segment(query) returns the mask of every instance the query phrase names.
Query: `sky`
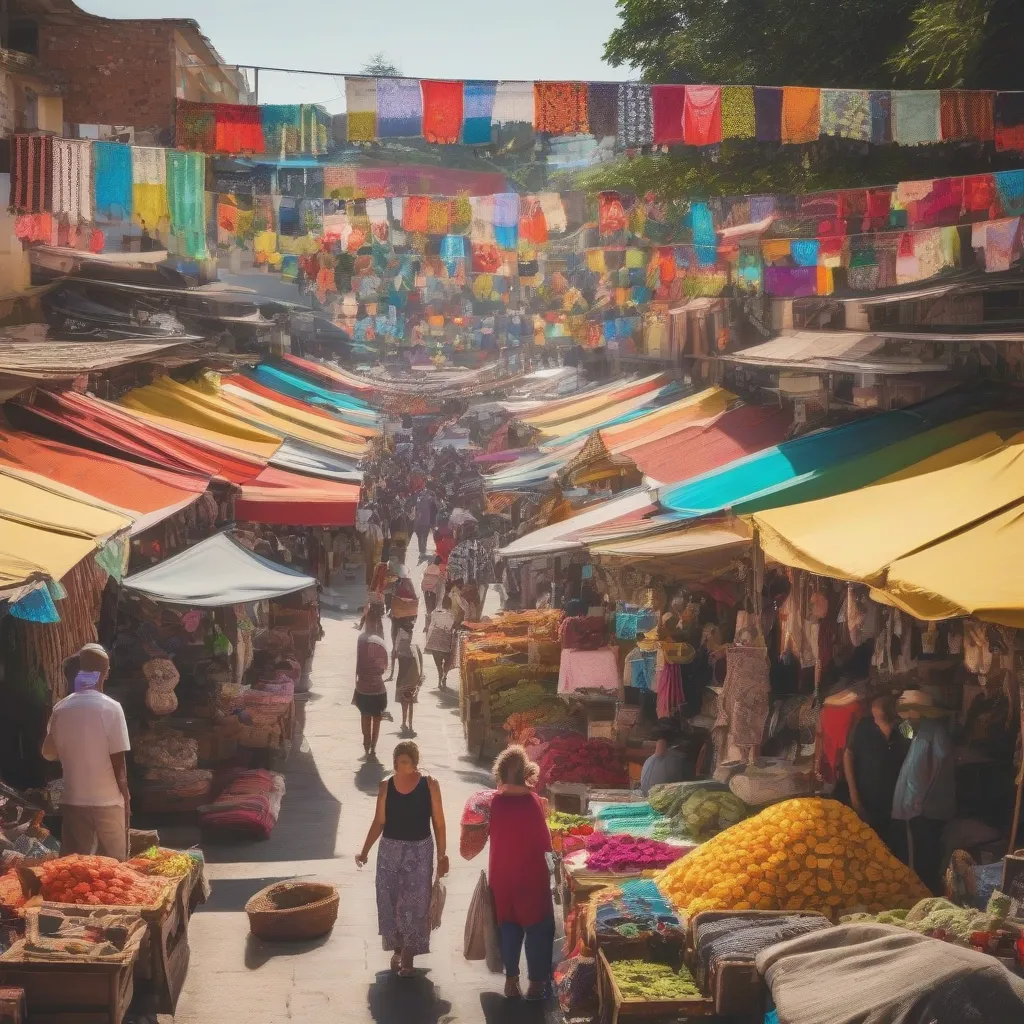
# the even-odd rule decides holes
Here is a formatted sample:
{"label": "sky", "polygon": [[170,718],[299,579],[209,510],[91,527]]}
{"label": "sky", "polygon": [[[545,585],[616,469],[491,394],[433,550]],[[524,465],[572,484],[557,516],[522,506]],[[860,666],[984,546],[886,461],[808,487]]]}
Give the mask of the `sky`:
{"label": "sky", "polygon": [[[603,44],[617,23],[615,0],[519,0],[494,6],[480,0],[436,0],[432,4],[410,0],[375,0],[371,3],[339,0],[76,0],[80,7],[93,14],[120,18],[177,17],[195,19],[226,62],[303,69],[341,74],[358,72],[365,61],[381,50],[407,76],[425,78],[606,81],[631,77],[627,68],[612,68],[602,60]],[[259,100],[266,103],[323,103],[333,114],[344,110],[344,82],[338,78],[261,72]]]}

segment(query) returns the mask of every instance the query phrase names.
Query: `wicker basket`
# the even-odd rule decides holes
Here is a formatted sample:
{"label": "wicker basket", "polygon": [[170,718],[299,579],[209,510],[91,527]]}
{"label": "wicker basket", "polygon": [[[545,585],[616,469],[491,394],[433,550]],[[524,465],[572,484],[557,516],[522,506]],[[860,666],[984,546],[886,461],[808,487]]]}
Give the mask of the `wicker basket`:
{"label": "wicker basket", "polygon": [[261,939],[272,941],[297,941],[313,939],[326,934],[333,928],[338,914],[339,898],[336,888],[325,883],[285,882],[269,886],[250,898],[245,907],[252,934]]}

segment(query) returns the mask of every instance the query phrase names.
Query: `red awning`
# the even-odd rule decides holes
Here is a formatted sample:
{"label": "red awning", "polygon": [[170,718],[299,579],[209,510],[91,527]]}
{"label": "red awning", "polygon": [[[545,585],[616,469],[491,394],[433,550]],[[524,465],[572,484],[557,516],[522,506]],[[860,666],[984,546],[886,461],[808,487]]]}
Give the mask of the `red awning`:
{"label": "red awning", "polygon": [[738,459],[782,442],[791,424],[791,417],[780,408],[743,405],[722,414],[709,423],[684,427],[675,433],[622,451],[645,475],[663,483],[677,483],[703,474]]}
{"label": "red awning", "polygon": [[359,485],[340,483],[302,475],[268,466],[254,481],[242,485],[240,497],[235,501],[235,518],[239,521],[296,526],[327,527],[345,527],[355,525],[360,490]]}

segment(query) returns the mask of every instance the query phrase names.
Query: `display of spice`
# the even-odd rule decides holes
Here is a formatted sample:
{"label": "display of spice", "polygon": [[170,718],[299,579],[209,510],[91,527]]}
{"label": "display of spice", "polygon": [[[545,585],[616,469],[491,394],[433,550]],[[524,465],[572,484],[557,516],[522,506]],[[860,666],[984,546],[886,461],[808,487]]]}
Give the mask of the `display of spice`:
{"label": "display of spice", "polygon": [[910,907],[929,894],[916,875],[896,859],[877,836],[849,807],[829,799],[799,798],[776,804],[715,836],[657,876],[659,886],[679,909],[691,916],[706,909],[817,910],[834,917],[844,910],[865,907],[873,913],[893,907]]}
{"label": "display of spice", "polygon": [[668,965],[639,960],[613,961],[610,966],[616,984],[624,999],[632,1001],[682,1001],[701,998],[701,993],[688,969],[684,966],[678,972]]}
{"label": "display of spice", "polygon": [[624,788],[628,786],[628,776],[622,751],[609,741],[600,739],[589,739],[574,733],[554,738],[536,759],[540,770],[540,778],[537,789],[542,792],[551,782],[576,782],[611,788]]}
{"label": "display of spice", "polygon": [[111,858],[96,856],[73,855],[44,863],[38,870],[42,886],[42,895],[45,900],[59,903],[113,906],[155,906],[161,902],[167,891],[167,884],[162,880],[146,877],[129,867]]}
{"label": "display of spice", "polygon": [[490,712],[493,721],[503,721],[514,714],[531,711],[547,704],[559,705],[564,715],[566,709],[564,703],[554,696],[556,681],[552,680],[549,686],[536,682],[527,682],[493,695],[490,700]]}
{"label": "display of spice", "polygon": [[186,853],[154,846],[127,862],[127,866],[143,874],[175,878],[186,877],[190,875],[195,865],[195,861]]}
{"label": "display of spice", "polygon": [[612,835],[597,832],[588,837],[585,844],[588,870],[619,873],[665,868],[689,852],[689,848],[674,846],[658,841],[634,836]]}

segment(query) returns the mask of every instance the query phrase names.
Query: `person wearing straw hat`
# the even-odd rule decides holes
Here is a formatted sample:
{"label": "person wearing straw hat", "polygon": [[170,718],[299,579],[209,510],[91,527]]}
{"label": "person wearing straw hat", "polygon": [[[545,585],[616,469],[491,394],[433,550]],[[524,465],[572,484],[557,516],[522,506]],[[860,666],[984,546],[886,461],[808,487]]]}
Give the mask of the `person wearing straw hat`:
{"label": "person wearing straw hat", "polygon": [[42,749],[44,759],[61,762],[64,784],[61,845],[63,855],[98,853],[122,861],[127,858],[130,805],[125,756],[130,746],[125,716],[120,704],[102,692],[110,668],[109,657],[102,645],[90,643],[65,662],[64,673],[72,693],[54,705]]}
{"label": "person wearing straw hat", "polygon": [[[946,712],[936,707],[930,694],[920,690],[905,690],[899,698],[898,712],[911,736],[910,747],[897,780],[893,802],[894,838],[898,844],[897,854],[917,872],[923,883],[936,895],[942,892],[941,863],[941,839],[945,825],[956,813],[955,776],[955,748]],[[905,835],[898,826],[905,822]]]}

